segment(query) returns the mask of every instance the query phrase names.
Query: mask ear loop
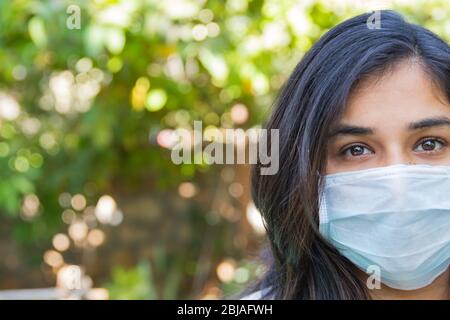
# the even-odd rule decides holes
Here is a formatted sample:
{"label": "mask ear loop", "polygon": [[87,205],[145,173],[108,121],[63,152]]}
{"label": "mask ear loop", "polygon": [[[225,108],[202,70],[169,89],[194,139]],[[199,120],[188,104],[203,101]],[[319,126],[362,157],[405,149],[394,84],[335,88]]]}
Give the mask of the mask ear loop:
{"label": "mask ear loop", "polygon": [[328,223],[328,218],[326,202],[324,186],[324,183],[325,175],[322,175],[317,169],[316,173],[319,179],[318,180],[318,203],[319,213],[318,211],[319,217],[319,231],[323,231],[323,226]]}

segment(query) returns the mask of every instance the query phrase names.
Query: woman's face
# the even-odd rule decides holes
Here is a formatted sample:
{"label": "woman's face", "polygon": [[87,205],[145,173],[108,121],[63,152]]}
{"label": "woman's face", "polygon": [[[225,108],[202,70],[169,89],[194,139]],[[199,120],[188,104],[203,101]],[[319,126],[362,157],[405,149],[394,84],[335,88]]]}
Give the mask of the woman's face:
{"label": "woman's face", "polygon": [[358,86],[351,95],[342,118],[332,131],[327,148],[327,154],[326,174],[341,172],[352,171],[398,164],[415,164],[450,165],[450,105],[445,99],[442,93],[432,84],[431,80],[417,62],[405,61],[396,65],[393,69],[377,80],[369,78]]}

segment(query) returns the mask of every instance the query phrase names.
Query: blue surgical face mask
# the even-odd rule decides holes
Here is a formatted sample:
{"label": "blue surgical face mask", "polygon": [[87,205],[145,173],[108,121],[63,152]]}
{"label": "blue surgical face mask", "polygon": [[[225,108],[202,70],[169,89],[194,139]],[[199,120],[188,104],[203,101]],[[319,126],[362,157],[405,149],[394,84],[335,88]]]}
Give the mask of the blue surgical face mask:
{"label": "blue surgical face mask", "polygon": [[448,269],[450,262],[450,166],[408,165],[394,165],[364,170],[333,174],[323,176],[323,189],[320,196],[319,225],[320,233],[346,257],[362,270],[366,272],[374,267],[379,268],[382,283],[390,287],[403,290],[414,290],[428,285]]}

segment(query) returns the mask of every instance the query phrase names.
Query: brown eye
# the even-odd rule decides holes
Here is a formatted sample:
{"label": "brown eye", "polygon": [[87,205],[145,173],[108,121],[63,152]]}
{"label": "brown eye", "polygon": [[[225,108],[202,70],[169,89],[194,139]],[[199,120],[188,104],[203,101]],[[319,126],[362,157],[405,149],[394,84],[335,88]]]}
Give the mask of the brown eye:
{"label": "brown eye", "polygon": [[427,141],[423,143],[422,142],[422,147],[425,151],[429,151],[434,150],[436,146],[436,142],[434,141],[429,140]]}
{"label": "brown eye", "polygon": [[364,147],[358,146],[354,146],[349,149],[351,150],[349,150],[352,156],[359,156],[364,154]]}
{"label": "brown eye", "polygon": [[348,157],[356,157],[365,155],[373,153],[372,152],[372,151],[366,147],[361,145],[355,145],[347,148],[343,151],[343,155],[347,156]]}
{"label": "brown eye", "polygon": [[445,146],[444,142],[434,138],[430,138],[420,142],[415,151],[423,152],[427,152],[436,151],[441,149]]}

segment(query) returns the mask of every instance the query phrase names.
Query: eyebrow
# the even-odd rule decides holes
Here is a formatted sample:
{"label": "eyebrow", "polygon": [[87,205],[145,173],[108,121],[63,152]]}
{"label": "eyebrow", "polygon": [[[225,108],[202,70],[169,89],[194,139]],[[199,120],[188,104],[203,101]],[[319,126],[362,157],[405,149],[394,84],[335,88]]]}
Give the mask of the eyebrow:
{"label": "eyebrow", "polygon": [[[331,131],[329,135],[330,138],[335,137],[339,135],[369,135],[373,134],[376,130],[372,128],[368,127],[355,126],[353,125],[340,124]],[[424,129],[433,127],[446,126],[450,126],[450,119],[446,117],[438,117],[434,118],[429,118],[410,123],[408,126],[408,130],[412,131]]]}
{"label": "eyebrow", "polygon": [[368,127],[364,127],[349,125],[341,124],[331,131],[329,136],[331,137],[335,137],[341,135],[369,135],[374,133],[376,131],[373,129]]}
{"label": "eyebrow", "polygon": [[408,129],[411,130],[417,130],[440,126],[450,126],[450,119],[446,117],[436,117],[438,118],[433,118],[425,119],[415,122],[409,124]]}

